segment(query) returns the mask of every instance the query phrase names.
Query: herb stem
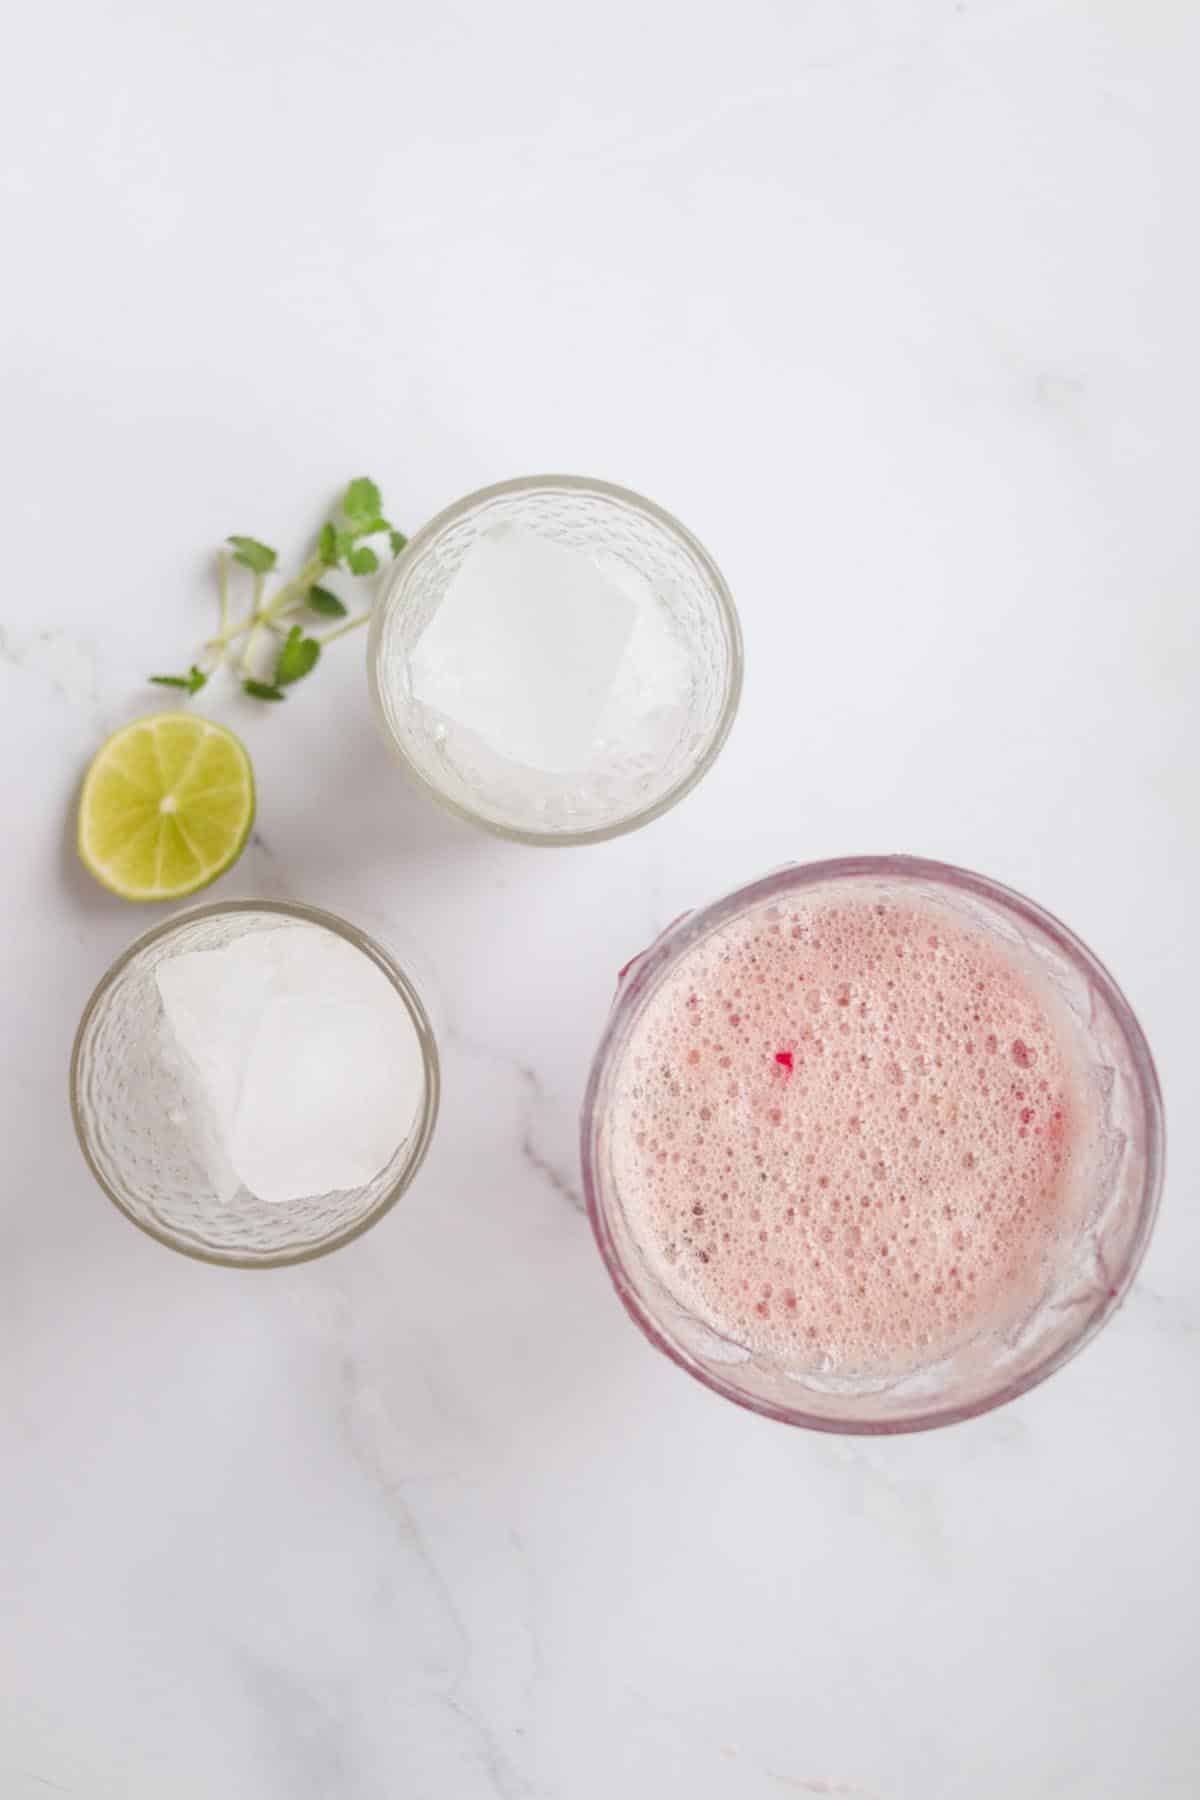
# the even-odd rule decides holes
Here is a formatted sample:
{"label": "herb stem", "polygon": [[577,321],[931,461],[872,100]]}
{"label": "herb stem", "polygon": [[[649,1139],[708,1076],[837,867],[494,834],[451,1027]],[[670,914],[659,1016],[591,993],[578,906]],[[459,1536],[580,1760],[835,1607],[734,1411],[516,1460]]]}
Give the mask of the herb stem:
{"label": "herb stem", "polygon": [[345,622],[334,629],[321,635],[318,640],[323,646],[327,645],[351,631],[369,622],[370,613],[364,613]]}
{"label": "herb stem", "polygon": [[229,615],[228,560],[225,551],[220,550],[217,557],[217,575],[219,598],[219,631],[223,638],[229,629]]}
{"label": "herb stem", "polygon": [[243,678],[251,678],[253,671],[253,655],[261,630],[269,621],[269,609],[263,610],[262,601],[265,582],[265,575],[256,572],[254,580],[253,601],[248,633],[241,657],[240,667]]}
{"label": "herb stem", "polygon": [[261,622],[264,616],[257,613],[251,613],[237,625],[231,627],[205,642],[204,648],[221,651],[257,624]]}
{"label": "herb stem", "polygon": [[280,588],[266,610],[266,617],[277,617],[284,611],[304,599],[308,591],[318,580],[326,566],[322,557],[316,555],[309,560],[295,577]]}
{"label": "herb stem", "polygon": [[[223,554],[218,565],[222,588],[222,612],[218,634],[206,641],[205,648],[223,652],[229,645],[248,632],[257,635],[259,627],[268,626],[283,613],[300,604],[326,568],[321,557],[313,557],[295,578],[281,587],[269,604],[264,607],[261,602],[265,581],[265,576],[255,575],[254,605],[249,614],[237,624],[229,624],[227,565]],[[246,654],[250,653],[253,644],[246,644]]]}

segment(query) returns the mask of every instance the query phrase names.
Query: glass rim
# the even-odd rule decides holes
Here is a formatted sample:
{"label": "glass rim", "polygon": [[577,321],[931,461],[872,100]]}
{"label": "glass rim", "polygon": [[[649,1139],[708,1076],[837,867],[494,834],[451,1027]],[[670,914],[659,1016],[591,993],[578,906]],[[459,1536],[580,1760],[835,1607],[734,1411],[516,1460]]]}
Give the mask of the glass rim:
{"label": "glass rim", "polygon": [[[440,1059],[428,1013],[413,982],[387,950],[368,934],[339,915],[300,902],[267,900],[224,900],[186,908],[140,933],[110,964],[94,988],[84,1008],[74,1038],[69,1067],[69,1100],[73,1127],[84,1161],[100,1189],[128,1221],[155,1241],[180,1254],[211,1265],[243,1269],[263,1269],[297,1265],[317,1259],[354,1241],[387,1214],[410,1186],[426,1156],[438,1116],[441,1090]],[[326,928],[368,957],[387,978],[409,1013],[420,1047],[424,1077],[423,1099],[404,1169],[373,1207],[360,1219],[325,1240],[258,1256],[214,1250],[183,1238],[134,1213],[106,1177],[92,1153],[79,1099],[80,1066],[87,1029],[118,977],[145,950],[185,926],[207,918],[264,912]]]}
{"label": "glass rim", "polygon": [[[440,511],[416,532],[394,563],[372,612],[367,649],[369,686],[375,715],[387,744],[407,775],[448,813],[504,839],[540,847],[573,847],[606,841],[641,828],[674,807],[697,785],[714,763],[729,736],[740,702],[744,672],[744,646],[739,618],[730,588],[710,553],[687,527],[660,505],[633,490],[598,478],[561,474],[518,476],[477,489]],[[655,802],[610,825],[579,831],[554,832],[511,826],[490,818],[449,795],[416,766],[390,724],[384,706],[378,669],[385,617],[412,561],[449,527],[491,500],[545,490],[596,494],[639,511],[683,543],[700,564],[715,599],[728,650],[728,671],[722,707],[702,756],[688,772]]]}
{"label": "glass rim", "polygon": [[[955,865],[907,855],[848,856],[781,867],[677,918],[632,964],[613,1001],[589,1074],[581,1112],[581,1165],[586,1210],[600,1255],[625,1310],[652,1344],[681,1369],[720,1396],[763,1417],[809,1429],[854,1436],[891,1436],[936,1428],[983,1415],[1033,1389],[1076,1356],[1120,1307],[1137,1275],[1158,1215],[1165,1169],[1165,1118],[1160,1084],[1150,1046],[1130,1004],[1106,966],[1068,926],[1037,903],[1004,884]],[[603,1198],[598,1139],[606,1081],[626,1046],[632,1026],[683,939],[780,893],[840,879],[879,876],[930,882],[976,896],[1023,920],[1049,939],[1100,991],[1128,1048],[1146,1133],[1138,1217],[1122,1267],[1114,1271],[1100,1302],[1089,1310],[1076,1333],[1027,1370],[963,1404],[926,1407],[897,1419],[860,1419],[808,1412],[749,1394],[698,1362],[667,1337],[635,1291],[612,1233]]]}

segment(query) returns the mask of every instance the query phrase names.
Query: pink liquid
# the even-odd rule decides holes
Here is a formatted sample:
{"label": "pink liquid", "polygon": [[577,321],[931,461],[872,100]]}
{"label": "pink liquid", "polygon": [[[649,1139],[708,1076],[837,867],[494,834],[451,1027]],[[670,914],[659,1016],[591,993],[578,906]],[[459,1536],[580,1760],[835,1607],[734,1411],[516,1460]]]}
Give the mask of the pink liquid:
{"label": "pink liquid", "polygon": [[878,902],[826,894],[754,909],[697,944],[652,996],[637,1023],[617,1077],[611,1162],[624,1214],[655,1274],[675,1300],[722,1335],[792,1367],[846,1371],[895,1368],[930,1361],[978,1334],[1012,1327],[1042,1298],[1080,1218],[1089,1106],[1065,1010],[1035,970],[997,938],[931,901]]}

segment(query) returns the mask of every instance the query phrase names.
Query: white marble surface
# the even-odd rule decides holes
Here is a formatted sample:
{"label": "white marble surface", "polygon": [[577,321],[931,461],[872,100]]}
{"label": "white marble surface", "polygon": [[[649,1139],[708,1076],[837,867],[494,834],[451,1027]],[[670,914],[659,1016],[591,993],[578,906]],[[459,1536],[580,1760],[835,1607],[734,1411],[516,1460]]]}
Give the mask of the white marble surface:
{"label": "white marble surface", "polygon": [[[738,6],[392,0],[49,3],[11,32],[0,127],[6,580],[3,607],[3,1252],[0,1264],[0,1794],[7,1800],[608,1800],[612,1794],[746,1800],[1190,1800],[1200,1792],[1197,1380],[1200,1375],[1200,1138],[1195,1101],[1198,699],[1196,9],[1166,0],[745,0]],[[446,1109],[421,1183],[379,1230],[325,1263],[277,1275],[220,1273],[173,1256],[135,1233],[87,1182],[65,1115],[65,1060],[81,1003],[110,958],[147,920],[90,885],[69,847],[73,789],[101,733],[152,702],[141,675],[178,659],[209,622],[209,547],[230,529],[297,545],[342,480],[368,470],[411,524],[481,482],[546,467],[603,475],[645,490],[696,528],[724,566],[745,617],[749,671],[741,719],[716,771],[679,811],[628,841],[560,854],[498,844],[432,812],[388,764],[367,719],[360,640],[350,639],[285,713],[214,700],[250,741],[261,779],[260,837],[221,890],[301,896],[425,947],[446,1014]],[[673,914],[785,859],[904,848],[976,866],[1026,890],[1070,921],[1112,966],[1145,1021],[1166,1085],[1172,1157],[1160,1228],[1132,1299],[1083,1357],[1034,1395],[969,1427],[870,1444],[785,1431],[722,1404],[652,1354],[615,1303],[578,1208],[574,1112],[618,966]]]}

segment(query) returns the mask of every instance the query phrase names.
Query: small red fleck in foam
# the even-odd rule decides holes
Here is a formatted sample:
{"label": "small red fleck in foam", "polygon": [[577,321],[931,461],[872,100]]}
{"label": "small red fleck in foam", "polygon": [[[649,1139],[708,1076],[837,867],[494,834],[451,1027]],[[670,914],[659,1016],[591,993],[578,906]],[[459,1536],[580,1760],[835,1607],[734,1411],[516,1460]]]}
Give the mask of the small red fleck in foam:
{"label": "small red fleck in foam", "polygon": [[789,1051],[780,1051],[775,1054],[775,1059],[776,1063],[783,1067],[789,1074],[793,1071],[794,1062],[793,1053]]}

